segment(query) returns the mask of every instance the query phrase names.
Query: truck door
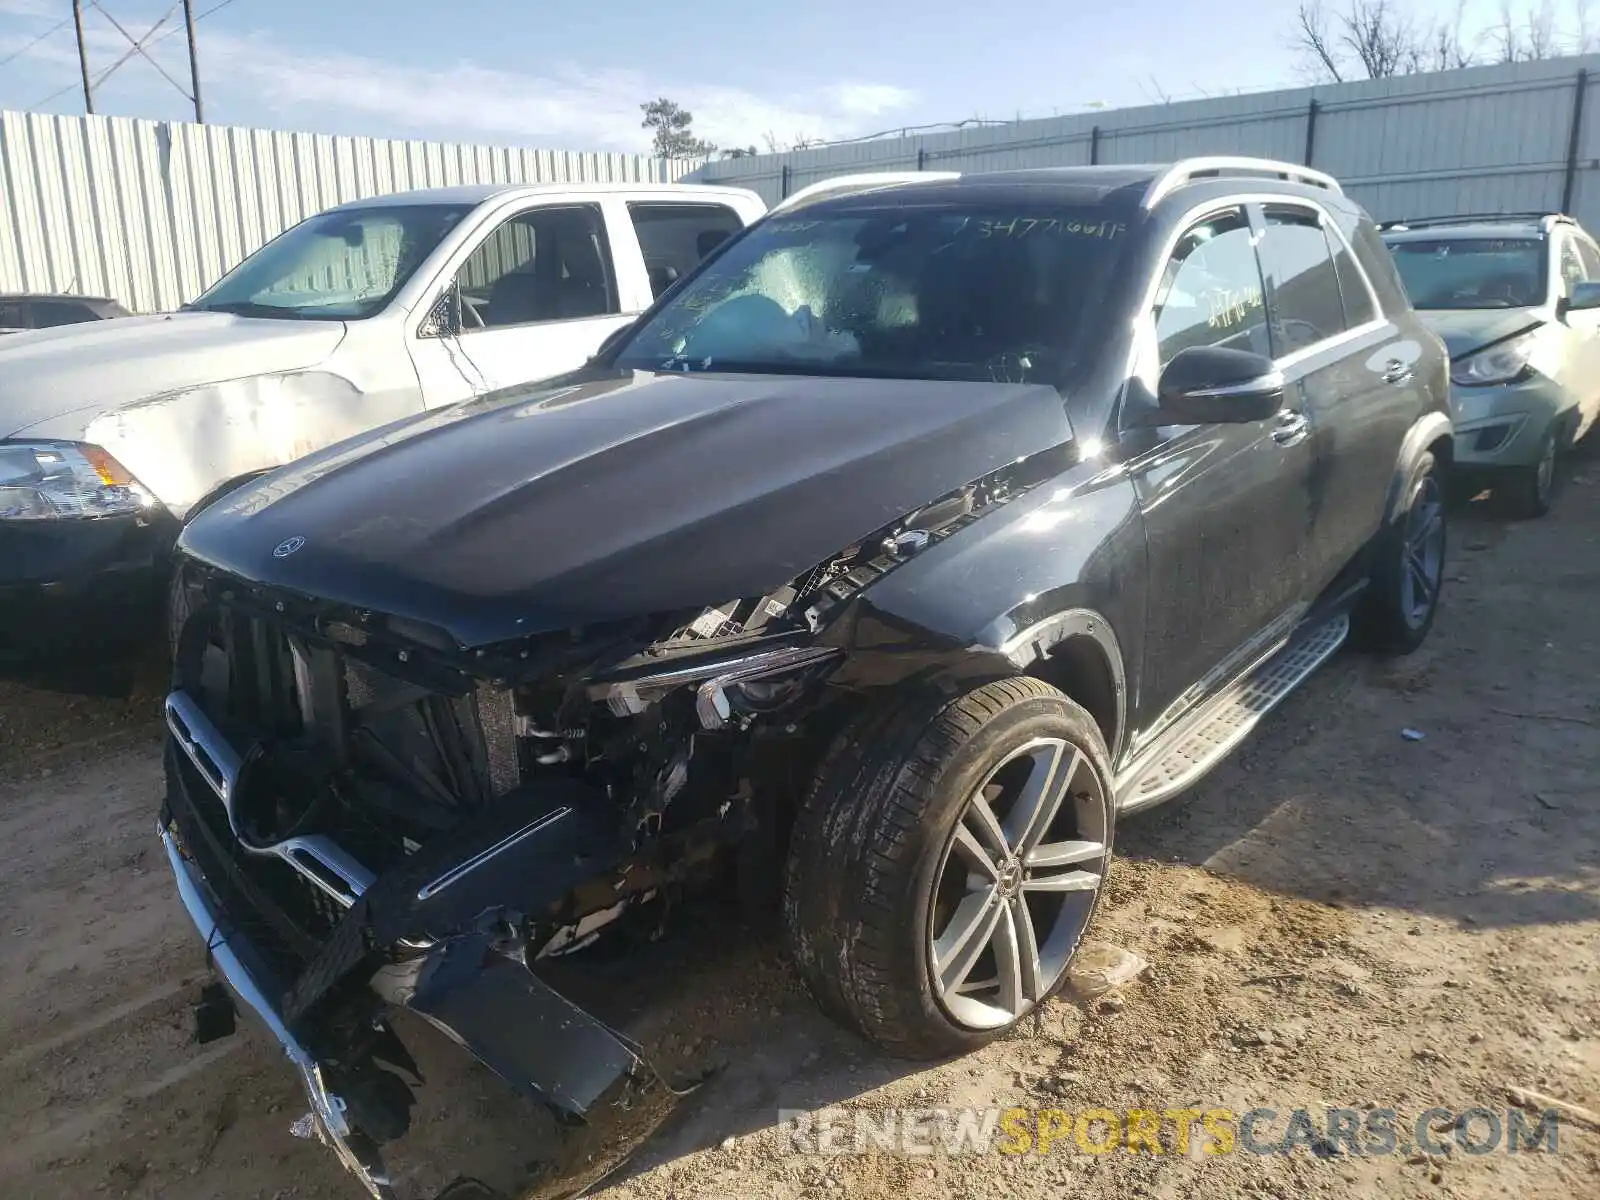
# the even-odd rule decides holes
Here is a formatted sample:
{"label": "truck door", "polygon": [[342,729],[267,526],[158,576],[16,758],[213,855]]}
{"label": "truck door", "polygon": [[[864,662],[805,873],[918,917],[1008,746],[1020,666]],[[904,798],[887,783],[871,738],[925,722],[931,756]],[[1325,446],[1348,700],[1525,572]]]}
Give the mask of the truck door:
{"label": "truck door", "polygon": [[611,331],[626,323],[616,266],[601,204],[558,202],[531,207],[508,217],[482,241],[451,280],[459,300],[459,329],[453,330],[421,313],[416,333],[408,339],[427,407],[436,408],[503,387],[539,380],[580,367]]}

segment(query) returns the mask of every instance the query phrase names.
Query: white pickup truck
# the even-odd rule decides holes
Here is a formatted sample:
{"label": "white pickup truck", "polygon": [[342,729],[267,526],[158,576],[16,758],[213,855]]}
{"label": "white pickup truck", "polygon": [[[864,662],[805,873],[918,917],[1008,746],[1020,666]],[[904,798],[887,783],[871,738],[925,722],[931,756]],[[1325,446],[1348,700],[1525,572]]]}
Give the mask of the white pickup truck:
{"label": "white pickup truck", "polygon": [[471,186],[398,194],[346,204],[312,217],[267,243],[182,311],[12,335],[0,342],[0,642],[28,636],[15,604],[119,601],[128,592],[146,594],[178,525],[198,507],[247,479],[362,431],[483,392],[572,370],[719,243],[765,213],[763,202],[749,191],[700,185],[561,184]]}

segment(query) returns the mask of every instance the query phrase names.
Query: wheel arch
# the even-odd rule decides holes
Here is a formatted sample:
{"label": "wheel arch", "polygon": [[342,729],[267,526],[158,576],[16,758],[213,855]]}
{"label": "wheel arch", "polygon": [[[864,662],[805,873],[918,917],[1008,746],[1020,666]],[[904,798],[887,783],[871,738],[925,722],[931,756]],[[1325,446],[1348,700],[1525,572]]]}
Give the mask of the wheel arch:
{"label": "wheel arch", "polygon": [[1121,644],[1110,622],[1101,614],[1089,608],[1074,607],[1053,613],[1010,635],[996,649],[1020,672],[1052,684],[1084,708],[1100,729],[1113,762],[1118,761],[1127,722],[1127,672]]}
{"label": "wheel arch", "polygon": [[1430,411],[1413,424],[1403,440],[1386,497],[1384,516],[1384,528],[1394,521],[1404,500],[1406,484],[1423,453],[1432,453],[1448,474],[1454,463],[1454,430],[1450,419],[1444,412]]}

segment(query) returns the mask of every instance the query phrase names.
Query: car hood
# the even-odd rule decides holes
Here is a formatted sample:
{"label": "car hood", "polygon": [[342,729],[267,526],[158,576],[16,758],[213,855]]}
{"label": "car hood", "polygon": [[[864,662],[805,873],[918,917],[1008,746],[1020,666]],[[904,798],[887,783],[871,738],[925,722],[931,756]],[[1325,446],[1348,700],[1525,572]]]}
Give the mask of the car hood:
{"label": "car hood", "polygon": [[293,592],[432,625],[468,648],[589,623],[691,608],[766,594],[915,508],[1012,461],[1072,440],[1063,398],[1056,389],[1040,385],[594,371],[407,420],[301,460],[225,498],[188,525],[179,544],[188,554],[230,573]]}
{"label": "car hood", "polygon": [[1418,317],[1444,341],[1452,358],[1457,358],[1544,322],[1547,318],[1541,310],[1533,308],[1458,310],[1418,310]]}
{"label": "car hood", "polygon": [[0,340],[0,437],[11,436],[65,414],[83,412],[87,421],[99,413],[150,397],[203,384],[271,372],[303,370],[324,360],[344,337],[344,323],[245,318],[221,313],[182,312],[155,316],[119,318],[14,334]]}

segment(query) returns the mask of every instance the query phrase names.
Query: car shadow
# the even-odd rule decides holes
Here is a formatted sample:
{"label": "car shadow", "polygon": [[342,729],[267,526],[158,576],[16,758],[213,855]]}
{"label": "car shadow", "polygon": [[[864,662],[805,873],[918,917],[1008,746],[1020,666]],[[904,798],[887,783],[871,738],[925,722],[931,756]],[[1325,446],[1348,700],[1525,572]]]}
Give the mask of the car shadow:
{"label": "car shadow", "polygon": [[1249,742],[1178,803],[1126,822],[1118,831],[1120,856],[1193,865],[1273,892],[1350,907],[1376,905],[1489,929],[1582,921],[1600,917],[1593,881],[1600,862],[1600,704],[1595,701],[1592,666],[1600,641],[1590,615],[1600,600],[1600,545],[1594,533],[1600,500],[1593,483],[1595,454],[1588,448],[1569,465],[1577,490],[1549,518],[1515,523],[1473,510],[1457,514],[1443,605],[1428,643],[1410,657],[1386,660],[1346,651],[1271,715]]}
{"label": "car shadow", "polygon": [[[1352,909],[1381,908],[1487,930],[1588,921],[1600,916],[1592,885],[1600,859],[1600,801],[1593,768],[1600,759],[1600,707],[1593,698],[1591,665],[1599,651],[1588,615],[1600,598],[1600,557],[1574,554],[1574,540],[1600,528],[1592,450],[1568,468],[1584,489],[1544,522],[1506,522],[1480,504],[1464,505],[1455,516],[1446,598],[1430,641],[1410,657],[1386,660],[1346,650],[1273,713],[1247,742],[1180,802],[1127,820],[1118,831],[1118,858],[1190,865],[1271,894]],[[707,926],[677,970],[707,987],[717,1008],[704,1059],[715,1072],[613,1179],[628,1179],[724,1141],[773,1127],[782,1109],[814,1110],[852,1100],[932,1066],[888,1059],[820,1014],[787,966],[776,927],[758,925],[738,934]]]}

